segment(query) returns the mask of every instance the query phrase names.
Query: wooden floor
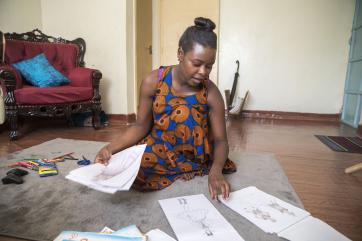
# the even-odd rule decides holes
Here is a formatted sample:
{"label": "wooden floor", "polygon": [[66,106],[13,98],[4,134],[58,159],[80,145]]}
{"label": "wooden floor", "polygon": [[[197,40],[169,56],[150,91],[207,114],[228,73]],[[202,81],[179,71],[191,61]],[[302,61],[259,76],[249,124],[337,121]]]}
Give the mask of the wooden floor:
{"label": "wooden floor", "polygon": [[[313,216],[321,219],[351,239],[357,241],[362,239],[362,171],[352,174],[344,174],[344,168],[362,161],[362,154],[339,153],[332,151],[319,141],[314,135],[335,135],[356,136],[355,130],[343,124],[323,122],[244,119],[246,120],[232,120],[227,123],[230,151],[266,152],[275,154],[294,188],[301,199],[305,207]],[[19,140],[12,142],[8,141],[7,132],[0,133],[0,156],[59,137],[85,140],[110,141],[125,130],[127,126],[120,123],[114,123],[109,127],[96,131],[91,128],[70,128],[60,121],[44,123],[40,122],[24,125],[21,129],[26,135]],[[0,236],[0,240],[19,240]]]}

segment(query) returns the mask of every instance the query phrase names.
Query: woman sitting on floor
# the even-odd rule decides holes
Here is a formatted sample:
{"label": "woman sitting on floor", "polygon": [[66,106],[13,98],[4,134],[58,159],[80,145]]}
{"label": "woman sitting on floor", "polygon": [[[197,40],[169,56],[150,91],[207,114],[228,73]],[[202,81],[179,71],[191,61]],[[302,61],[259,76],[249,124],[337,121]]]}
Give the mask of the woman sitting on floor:
{"label": "woman sitting on floor", "polygon": [[230,185],[224,178],[223,173],[231,173],[237,171],[234,163],[228,159],[228,145],[224,115],[224,103],[220,92],[213,82],[208,79],[215,60],[217,44],[217,38],[214,32],[215,24],[209,19],[199,17],[195,19],[195,25],[188,27],[179,40],[179,46],[177,55],[179,63],[174,66],[162,67],[153,71],[143,79],[140,90],[140,97],[137,122],[118,138],[100,150],[96,157],[96,162],[107,164],[112,154],[120,151],[133,145],[145,143],[147,146],[143,155],[139,172],[133,187],[142,191],[157,190],[165,188],[178,179],[191,180],[195,175],[202,176],[208,174],[208,185],[210,194],[213,200],[221,193],[224,199],[229,197]]}

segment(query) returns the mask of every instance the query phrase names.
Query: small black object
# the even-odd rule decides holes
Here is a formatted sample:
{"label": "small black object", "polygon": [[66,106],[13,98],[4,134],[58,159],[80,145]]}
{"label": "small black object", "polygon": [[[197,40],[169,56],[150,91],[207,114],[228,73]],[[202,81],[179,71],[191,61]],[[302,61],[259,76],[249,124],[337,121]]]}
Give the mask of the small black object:
{"label": "small black object", "polygon": [[232,107],[232,106],[234,99],[235,94],[238,81],[239,75],[239,62],[240,61],[236,60],[237,68],[236,73],[235,71],[234,79],[231,92],[230,96],[228,109],[230,110]]}
{"label": "small black object", "polygon": [[23,183],[23,179],[21,177],[16,175],[12,173],[9,173],[6,177],[2,178],[2,182],[4,185],[7,184],[13,184],[11,183],[17,184],[21,184]]}
{"label": "small black object", "polygon": [[10,173],[20,177],[20,176],[24,176],[28,174],[28,171],[21,169],[17,168],[16,168],[9,170],[7,173],[7,175],[10,174]]}

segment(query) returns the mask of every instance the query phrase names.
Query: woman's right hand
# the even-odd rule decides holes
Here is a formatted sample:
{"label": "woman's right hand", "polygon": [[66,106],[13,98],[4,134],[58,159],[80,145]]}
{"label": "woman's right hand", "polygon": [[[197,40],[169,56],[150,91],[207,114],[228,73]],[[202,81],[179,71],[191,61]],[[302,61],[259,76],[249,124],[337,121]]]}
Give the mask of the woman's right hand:
{"label": "woman's right hand", "polygon": [[112,153],[110,150],[108,145],[104,146],[97,154],[95,159],[95,163],[100,163],[106,165],[108,165],[109,161],[110,157],[111,159]]}

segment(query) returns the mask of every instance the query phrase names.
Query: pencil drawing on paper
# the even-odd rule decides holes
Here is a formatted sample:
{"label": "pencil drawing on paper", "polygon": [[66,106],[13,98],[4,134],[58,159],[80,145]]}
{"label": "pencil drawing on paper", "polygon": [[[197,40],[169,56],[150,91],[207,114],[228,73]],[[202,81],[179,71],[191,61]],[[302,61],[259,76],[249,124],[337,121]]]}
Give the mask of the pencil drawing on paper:
{"label": "pencil drawing on paper", "polygon": [[193,222],[200,225],[202,229],[206,236],[213,236],[214,234],[210,226],[209,222],[207,218],[208,210],[204,209],[190,209],[186,198],[178,198],[178,204],[182,206],[182,211],[176,216],[184,220]]}
{"label": "pencil drawing on paper", "polygon": [[101,173],[95,176],[94,177],[92,180],[93,181],[104,181],[114,177],[115,176],[117,175],[109,175],[102,171]]}
{"label": "pencil drawing on paper", "polygon": [[294,212],[289,210],[289,209],[284,207],[277,202],[275,201],[271,201],[267,206],[263,206],[247,208],[244,208],[245,211],[254,215],[255,218],[267,221],[273,222],[274,223],[278,221],[267,211],[266,210],[262,210],[263,208],[261,207],[267,208],[271,208],[275,210],[276,210],[282,214],[284,214],[292,216],[296,216]]}
{"label": "pencil drawing on paper", "polygon": [[260,219],[267,221],[276,222],[277,220],[272,217],[269,212],[263,211],[262,210],[258,208],[253,207],[251,208],[253,209],[249,210],[246,208],[245,207],[246,212],[252,213],[253,214],[255,218]]}
{"label": "pencil drawing on paper", "polygon": [[273,201],[267,205],[272,208],[277,210],[278,211],[283,214],[287,214],[291,216],[296,216],[295,213],[286,208],[282,206],[278,203],[276,201]]}

